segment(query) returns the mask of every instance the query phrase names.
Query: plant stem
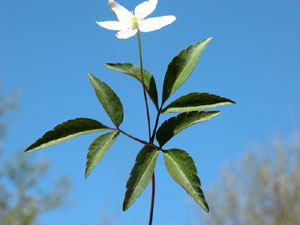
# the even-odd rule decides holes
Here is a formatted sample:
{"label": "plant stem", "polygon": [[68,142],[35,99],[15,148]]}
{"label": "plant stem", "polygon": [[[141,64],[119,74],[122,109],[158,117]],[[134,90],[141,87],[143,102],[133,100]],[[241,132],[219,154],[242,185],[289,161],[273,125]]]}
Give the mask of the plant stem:
{"label": "plant stem", "polygon": [[[149,143],[152,144],[153,142],[152,138],[151,137],[151,132],[150,119],[148,103],[147,98],[144,81],[143,70],[142,53],[141,44],[141,40],[139,31],[138,29],[137,33],[139,49],[140,62],[141,74],[141,79],[143,88],[143,92],[145,101],[147,116],[148,127]],[[155,176],[153,171],[152,182],[152,188],[151,205],[150,210],[149,225],[152,225],[153,215],[154,204],[155,192]]]}
{"label": "plant stem", "polygon": [[143,92],[145,101],[147,116],[148,127],[149,141],[150,143],[151,135],[150,119],[148,103],[147,98],[145,87],[144,81],[143,70],[142,54],[141,43],[140,35],[139,30],[137,33],[139,49],[140,64],[141,72],[141,79],[143,88]]}
{"label": "plant stem", "polygon": [[155,174],[153,171],[152,182],[152,190],[151,203],[150,214],[149,221],[149,225],[152,225],[153,215],[154,206],[155,192]]}

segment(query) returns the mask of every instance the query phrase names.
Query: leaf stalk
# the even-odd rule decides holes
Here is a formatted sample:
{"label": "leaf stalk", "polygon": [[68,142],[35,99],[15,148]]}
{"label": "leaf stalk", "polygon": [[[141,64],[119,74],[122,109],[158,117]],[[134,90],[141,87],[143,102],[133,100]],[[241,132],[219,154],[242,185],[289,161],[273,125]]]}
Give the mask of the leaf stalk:
{"label": "leaf stalk", "polygon": [[157,113],[155,124],[152,134],[150,141],[151,144],[153,144],[156,133],[156,132],[158,125],[160,115],[162,111],[162,109],[163,103]]}
{"label": "leaf stalk", "polygon": [[120,132],[130,138],[141,143],[145,145],[148,144],[147,142],[142,140],[135,137],[134,137],[126,132],[118,128],[116,130]]}

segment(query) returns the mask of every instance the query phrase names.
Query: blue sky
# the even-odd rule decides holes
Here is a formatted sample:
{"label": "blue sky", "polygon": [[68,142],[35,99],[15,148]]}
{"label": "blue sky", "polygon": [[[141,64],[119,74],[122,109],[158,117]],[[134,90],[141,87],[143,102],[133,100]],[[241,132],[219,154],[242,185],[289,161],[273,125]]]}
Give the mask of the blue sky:
{"label": "blue sky", "polygon": [[[171,101],[192,91],[207,92],[227,97],[237,102],[237,105],[220,108],[223,113],[213,120],[193,126],[179,134],[164,147],[169,148],[175,147],[186,150],[194,159],[204,190],[208,190],[215,180],[222,165],[233,161],[255,142],[262,142],[273,133],[274,129],[279,130],[284,137],[288,137],[299,125],[300,101],[300,29],[300,2],[295,0],[263,0],[241,1],[236,0],[186,1],[166,1],[159,1],[156,11],[150,16],[174,15],[178,18],[174,23],[158,31],[142,34],[144,68],[154,74],[160,97],[165,72],[168,64],[175,55],[188,46],[208,37],[214,37],[202,55],[198,64],[191,76],[177,92],[172,96]],[[5,144],[7,154],[27,146],[56,125],[69,119],[80,117],[87,117],[96,119],[107,125],[112,125],[96,97],[88,79],[87,72],[93,73],[112,87],[121,99],[125,112],[122,129],[145,140],[147,136],[145,111],[141,86],[132,78],[110,70],[102,65],[107,62],[124,62],[139,64],[137,40],[136,36],[126,40],[119,40],[114,36],[115,32],[106,30],[97,25],[95,21],[116,20],[105,0],[80,1],[76,0],[26,0],[0,0],[0,74],[2,78],[2,87],[6,94],[20,88],[22,94],[19,103],[21,109],[15,122],[11,124]],[[75,185],[71,196],[77,201],[66,209],[50,212],[41,218],[45,225],[83,224],[85,222],[96,224],[99,218],[100,211],[104,209],[116,217],[120,224],[144,224],[148,218],[150,199],[150,185],[146,190],[128,211],[122,213],[121,208],[125,191],[125,186],[136,156],[142,146],[120,135],[101,163],[95,168],[88,179],[84,179],[85,162],[88,145],[98,134],[91,134],[42,150],[31,153],[32,157],[48,159],[53,163],[48,179],[42,182],[45,186],[61,174],[68,174]],[[156,169],[157,186],[154,224],[169,224],[174,218],[179,225],[188,220],[191,215],[191,209],[185,202],[189,198],[181,187],[173,181],[167,173],[160,154]],[[134,0],[130,1],[120,0],[118,2],[131,10],[142,1]],[[168,118],[167,114],[161,118],[161,122]],[[153,116],[155,111],[152,106],[151,111]],[[214,204],[209,202],[211,209]]]}

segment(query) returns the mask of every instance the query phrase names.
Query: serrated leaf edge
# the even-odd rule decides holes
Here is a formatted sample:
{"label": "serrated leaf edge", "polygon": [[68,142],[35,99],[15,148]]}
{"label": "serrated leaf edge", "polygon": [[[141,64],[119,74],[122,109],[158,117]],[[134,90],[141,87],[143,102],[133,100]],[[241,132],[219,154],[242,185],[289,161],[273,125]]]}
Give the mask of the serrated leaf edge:
{"label": "serrated leaf edge", "polygon": [[[199,185],[196,186],[196,187],[193,185],[192,184],[188,178],[188,176],[186,175],[178,164],[176,160],[174,160],[174,158],[169,155],[168,156],[168,151],[172,151],[172,149],[170,149],[164,152],[164,158],[167,157],[179,168],[180,168],[179,172],[185,177],[191,187],[192,187],[193,193],[189,193],[185,187],[182,184],[175,180],[168,169],[166,161],[165,160],[165,164],[169,173],[176,183],[178,183],[181,187],[185,189],[188,194],[198,203],[200,204],[203,209],[207,212],[209,211],[209,209],[207,205],[203,204],[203,201],[202,203],[201,199],[198,194],[200,194],[195,190],[199,188],[202,193],[204,192],[201,189],[201,182],[197,174],[198,174],[197,169],[191,156],[186,152],[182,150],[178,149],[179,150],[185,153],[193,162],[193,168],[195,171],[192,175],[197,177],[197,178],[199,181]],[[203,196],[205,199],[204,195]]]}
{"label": "serrated leaf edge", "polygon": [[[88,73],[89,78],[92,85],[94,89],[96,95],[99,101],[103,107],[109,117],[114,124],[117,128],[120,126],[123,121],[124,117],[124,111],[123,106],[120,99],[116,93],[112,90],[112,88],[103,81],[98,78],[94,75],[90,73]],[[104,103],[100,100],[102,99],[98,97],[95,86],[93,85],[94,81],[99,81],[101,84],[102,85],[104,84],[109,90],[110,88],[111,93],[113,94],[115,98],[118,102],[120,107],[121,112],[122,110],[121,118],[118,118],[116,121],[113,115],[112,117],[111,111],[107,109],[107,106],[103,104]]]}
{"label": "serrated leaf edge", "polygon": [[[140,66],[134,64],[128,63],[105,63],[104,65],[108,68],[112,70],[126,74],[132,77],[141,83],[143,82],[137,78],[134,74],[122,71],[115,68],[110,65],[128,65],[140,67]],[[146,72],[150,74],[153,78],[155,84],[156,100],[150,93],[150,89],[149,91],[144,83],[144,86],[145,88],[148,94],[148,95],[154,104],[157,109],[158,109],[158,95],[156,87],[156,83],[154,77],[150,72],[145,69],[143,69],[145,74],[145,72]]]}
{"label": "serrated leaf edge", "polygon": [[[114,143],[120,132],[118,131],[113,131],[115,132],[111,132],[101,135],[98,137],[90,144],[89,149],[87,155],[86,167],[85,174],[85,179],[89,176],[92,171],[103,158],[113,143]],[[93,165],[91,169],[88,170],[91,166],[88,167],[89,157],[90,153],[90,149],[91,147],[96,141],[97,140],[106,135],[111,135],[110,139],[105,143],[103,148],[102,147],[100,152],[99,150],[94,158],[96,158],[98,157],[101,152],[102,154],[103,149],[105,149],[106,149],[103,155],[100,159],[97,159],[95,165]],[[108,146],[107,148],[105,147]]]}
{"label": "serrated leaf edge", "polygon": [[[221,111],[192,111],[190,112],[185,112],[178,115],[174,117],[169,118],[168,120],[164,121],[158,129],[157,134],[158,134],[161,128],[165,126],[166,126],[167,123],[172,123],[169,121],[174,120],[178,120],[180,116],[181,117],[185,116],[186,114],[198,112],[198,113],[203,112],[213,112],[216,114],[212,114],[212,116],[207,119],[203,119],[197,120],[185,127],[179,130],[177,131],[179,132],[174,133],[173,137],[179,133],[183,130],[197,123],[203,122],[211,119],[221,114]],[[168,142],[171,138],[169,140],[161,145],[159,146],[161,147]],[[159,142],[157,138],[160,135],[156,135],[156,138],[158,142]]]}
{"label": "serrated leaf edge", "polygon": [[[174,57],[170,63],[169,63],[166,74],[168,73],[169,69],[169,68],[174,62],[175,61],[179,58],[184,54],[192,49],[193,48],[198,46],[196,45],[199,45],[205,42],[206,42],[204,49],[201,51],[195,66],[196,66],[199,60],[202,53],[206,47],[206,45],[214,38],[210,37],[191,45],[184,49],[180,51],[180,53]],[[182,85],[183,85],[189,76],[174,90],[173,91],[176,81],[176,79],[174,83],[173,82],[173,86],[167,94],[166,92],[167,97],[165,97],[164,90],[165,90],[164,85],[165,87],[165,80],[163,86],[163,90],[162,103],[164,104],[169,97],[174,94],[177,89]],[[194,67],[190,73],[191,74],[195,67]],[[182,73],[183,70],[179,72]],[[165,78],[166,80],[166,76],[165,74]]]}
{"label": "serrated leaf edge", "polygon": [[[129,198],[128,197],[127,203],[125,206],[125,201],[127,194],[127,193],[129,189],[128,187],[129,181],[132,177],[132,173],[135,168],[135,166],[137,162],[137,160],[136,159],[135,164],[130,174],[130,176],[126,185],[126,189],[125,198],[123,204],[123,211],[126,211],[136,200],[143,192],[148,185],[151,179],[151,176],[145,187],[137,197],[133,199]],[[147,167],[144,171],[148,170],[149,168],[153,163],[153,172],[155,167],[155,166],[158,155],[158,151],[154,152],[154,155],[151,160]],[[143,173],[143,175],[139,180],[137,183],[139,183],[145,175],[145,173]],[[132,192],[131,196],[133,196],[136,190]],[[141,152],[143,150],[142,148]],[[155,147],[154,145],[153,147]]]}
{"label": "serrated leaf edge", "polygon": [[103,128],[94,129],[66,136],[62,138],[56,139],[46,143],[40,145],[34,148],[31,148],[31,146],[35,144],[39,141],[46,137],[49,133],[55,132],[58,127],[63,125],[69,122],[74,121],[77,119],[90,119],[88,118],[78,118],[70,120],[69,120],[55,126],[52,130],[50,130],[43,134],[44,135],[28,147],[25,151],[26,152],[31,152],[36,150],[41,149],[55,145],[72,139],[77,137],[81,135],[96,132],[98,132],[109,129],[112,129],[108,127],[95,120],[91,119],[89,120],[92,120],[104,126]]}
{"label": "serrated leaf edge", "polygon": [[[172,102],[163,109],[162,112],[163,113],[189,112],[194,111],[200,111],[214,108],[227,105],[231,105],[236,104],[235,102],[227,98],[215,95],[216,94],[203,93],[197,92],[193,92],[186,95],[180,97]],[[197,106],[176,107],[172,106],[172,104],[174,104],[179,101],[183,98],[186,97],[192,94],[206,94],[216,96],[222,98],[223,98],[228,101],[226,102],[218,103],[214,104]]]}

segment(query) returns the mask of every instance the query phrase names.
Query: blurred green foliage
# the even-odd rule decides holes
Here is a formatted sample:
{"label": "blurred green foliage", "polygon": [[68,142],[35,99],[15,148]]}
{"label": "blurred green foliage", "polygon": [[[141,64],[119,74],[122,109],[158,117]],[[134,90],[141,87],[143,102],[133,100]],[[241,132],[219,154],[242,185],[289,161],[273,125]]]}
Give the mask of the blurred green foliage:
{"label": "blurred green foliage", "polygon": [[[284,141],[279,138],[273,139],[263,146],[258,146],[245,153],[243,157],[237,161],[237,163],[229,167],[224,168],[220,178],[209,192],[208,197],[208,202],[214,203],[210,213],[206,215],[199,212],[201,222],[205,218],[204,224],[215,225],[291,225],[300,225],[300,134],[296,132],[290,141]],[[193,224],[200,224],[196,222]]]}
{"label": "blurred green foliage", "polygon": [[49,163],[45,161],[38,161],[28,157],[23,151],[17,152],[14,155],[6,153],[2,146],[2,143],[5,136],[7,122],[12,112],[17,109],[16,100],[18,95],[17,91],[9,96],[5,96],[0,92],[0,225],[35,225],[39,224],[38,219],[40,215],[50,210],[55,209],[66,204],[66,197],[71,187],[71,183],[67,177],[62,177],[56,180],[56,182],[49,187],[42,187],[41,179],[46,176],[49,168]]}

